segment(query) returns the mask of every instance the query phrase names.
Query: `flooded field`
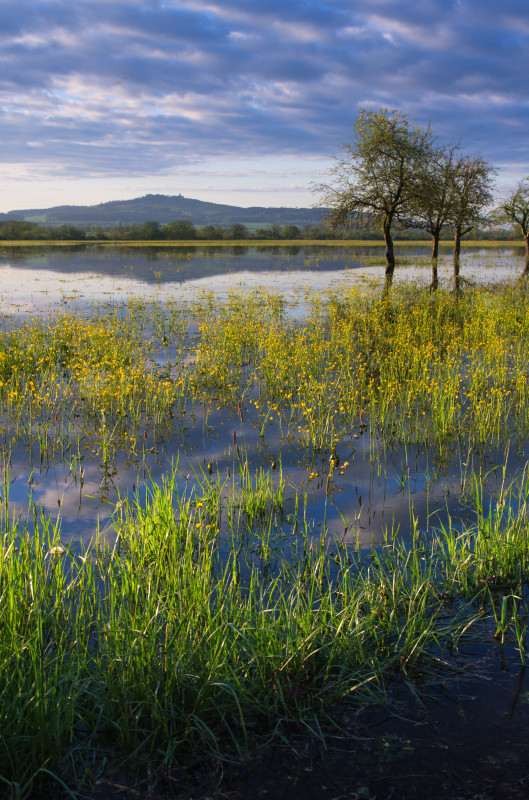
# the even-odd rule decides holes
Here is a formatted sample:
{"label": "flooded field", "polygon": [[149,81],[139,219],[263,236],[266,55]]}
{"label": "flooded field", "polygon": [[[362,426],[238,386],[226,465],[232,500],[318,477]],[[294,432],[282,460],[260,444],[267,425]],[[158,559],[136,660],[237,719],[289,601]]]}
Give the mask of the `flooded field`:
{"label": "flooded field", "polygon": [[[121,244],[114,246],[81,245],[0,247],[1,309],[16,313],[32,313],[61,308],[65,304],[76,302],[80,308],[95,303],[119,303],[130,297],[146,299],[189,299],[206,290],[220,297],[234,289],[248,290],[264,286],[294,298],[308,287],[315,289],[348,286],[358,281],[379,280],[384,261],[384,246],[380,244],[334,246],[330,244],[284,246],[171,246],[129,246]],[[523,268],[523,244],[509,244],[499,246],[468,246],[463,253],[463,277],[469,281],[483,282],[516,278]],[[398,263],[397,280],[416,279],[426,284],[430,277],[430,247],[427,242],[410,246],[395,244]],[[441,245],[439,271],[441,283],[452,285],[451,244]]]}
{"label": "flooded field", "polygon": [[[0,568],[0,653],[3,705],[0,739],[0,776],[16,797],[65,786],[84,797],[99,796],[124,783],[152,796],[196,797],[229,790],[235,796],[310,797],[306,774],[318,779],[319,797],[472,797],[482,779],[489,798],[500,778],[507,786],[493,742],[500,738],[523,764],[527,711],[525,676],[529,561],[528,491],[529,294],[520,277],[524,248],[472,248],[462,258],[463,292],[452,293],[450,256],[440,258],[440,291],[429,292],[428,247],[403,248],[393,290],[384,296],[378,248],[318,248],[148,248],[5,249],[0,260],[3,312],[0,334],[0,372],[3,557]],[[524,797],[527,776],[513,766],[511,797]],[[428,774],[436,774],[445,794],[425,795]]]}

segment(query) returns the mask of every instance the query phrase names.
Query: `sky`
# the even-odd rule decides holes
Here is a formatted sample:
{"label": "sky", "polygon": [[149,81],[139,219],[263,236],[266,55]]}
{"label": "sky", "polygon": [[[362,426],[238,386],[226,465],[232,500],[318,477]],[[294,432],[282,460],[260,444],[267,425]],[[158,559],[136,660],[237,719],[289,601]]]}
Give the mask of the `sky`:
{"label": "sky", "polygon": [[151,194],[178,194],[202,200],[245,206],[312,206],[318,201],[312,186],[323,180],[343,144],[351,135],[359,108],[397,108],[422,125],[430,123],[440,143],[458,141],[466,152],[483,156],[500,169],[497,182],[499,196],[529,172],[529,0],[195,0],[0,0],[0,212],[67,204],[87,205]]}

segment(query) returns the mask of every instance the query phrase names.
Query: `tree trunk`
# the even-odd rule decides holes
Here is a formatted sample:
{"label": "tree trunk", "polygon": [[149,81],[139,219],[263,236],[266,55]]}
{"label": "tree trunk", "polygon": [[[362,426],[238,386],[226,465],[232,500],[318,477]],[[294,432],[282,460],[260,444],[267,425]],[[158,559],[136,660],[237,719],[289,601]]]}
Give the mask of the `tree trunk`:
{"label": "tree trunk", "polygon": [[434,231],[436,232],[432,232],[432,278],[430,286],[430,291],[437,291],[439,283],[438,280],[438,260],[439,240],[440,236],[439,231]]}
{"label": "tree trunk", "polygon": [[386,256],[386,269],[385,273],[386,277],[386,283],[389,287],[392,282],[395,265],[395,260],[393,242],[391,235],[391,217],[385,216],[383,222],[383,232],[386,249],[385,258]]}
{"label": "tree trunk", "polygon": [[432,278],[430,286],[430,291],[437,291],[439,283],[438,278],[438,261],[437,257],[432,258]]}
{"label": "tree trunk", "polygon": [[529,276],[529,232],[525,236],[525,263],[523,273],[522,272],[523,277]]}
{"label": "tree trunk", "polygon": [[386,273],[381,298],[383,303],[389,300],[390,292],[392,285],[393,276]]}
{"label": "tree trunk", "polygon": [[453,261],[454,271],[454,289],[456,292],[460,290],[460,260],[461,238],[461,225],[457,225],[455,228]]}
{"label": "tree trunk", "polygon": [[437,232],[432,234],[432,240],[433,238],[432,247],[432,253],[431,257],[433,261],[438,259],[439,241],[440,234]]}

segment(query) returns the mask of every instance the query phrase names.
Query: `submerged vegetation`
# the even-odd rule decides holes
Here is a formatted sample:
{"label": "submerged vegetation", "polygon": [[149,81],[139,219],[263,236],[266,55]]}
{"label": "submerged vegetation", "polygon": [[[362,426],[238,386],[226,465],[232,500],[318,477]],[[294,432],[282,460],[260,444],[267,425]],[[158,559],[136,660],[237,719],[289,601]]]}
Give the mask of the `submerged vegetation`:
{"label": "submerged vegetation", "polygon": [[0,566],[2,695],[0,747],[0,775],[13,794],[24,795],[53,779],[86,792],[103,774],[116,773],[137,781],[151,771],[151,780],[163,781],[176,763],[190,754],[235,759],[274,735],[286,736],[292,725],[318,731],[322,716],[337,727],[350,704],[387,702],[394,676],[427,690],[434,679],[455,669],[450,657],[464,639],[486,635],[486,616],[497,621],[489,634],[514,641],[525,664],[527,550],[528,522],[524,510],[481,517],[478,526],[457,533],[451,527],[422,542],[416,530],[410,547],[391,534],[382,549],[359,555],[337,539],[331,554],[322,539],[315,544],[305,526],[289,518],[275,546],[271,542],[275,526],[272,506],[254,529],[232,523],[225,546],[219,532],[220,484],[203,479],[188,495],[178,496],[172,476],[151,490],[146,502],[125,501],[116,513],[116,541],[111,547],[97,541],[81,554],[61,548],[58,528],[37,517],[35,526],[6,525]]}
{"label": "submerged vegetation", "polygon": [[388,445],[427,442],[441,448],[470,441],[480,443],[526,437],[528,426],[529,297],[518,284],[468,289],[460,297],[444,291],[429,295],[413,286],[403,287],[381,302],[376,291],[365,288],[305,294],[307,311],[301,322],[289,317],[284,298],[264,291],[245,294],[233,293],[223,302],[208,294],[188,303],[146,303],[135,300],[115,310],[94,310],[89,318],[70,313],[19,323],[5,316],[0,338],[0,399],[2,403],[4,448],[20,440],[45,457],[52,448],[81,456],[86,449],[98,453],[119,447],[130,457],[141,455],[145,439],[165,438],[171,430],[186,427],[186,414],[201,407],[207,416],[216,407],[248,414],[262,435],[273,421],[286,441],[294,439],[316,451],[331,452],[339,442],[352,441],[364,427]]}
{"label": "submerged vegetation", "polygon": [[[524,282],[429,293],[415,285],[395,287],[380,300],[379,286],[306,293],[293,308],[284,297],[271,292],[232,293],[223,301],[208,293],[186,303],[129,301],[126,305],[21,322],[6,315],[0,333],[1,448],[4,477],[0,582],[0,782],[11,796],[25,797],[54,783],[57,791],[89,792],[101,777],[111,774],[151,786],[175,776],[175,765],[193,754],[234,761],[297,728],[323,737],[323,727],[339,733],[344,711],[368,703],[389,703],[396,681],[417,696],[432,691],[436,680],[458,669],[454,655],[463,642],[496,638],[514,649],[525,665],[529,566],[525,443],[529,428],[529,299]],[[390,453],[428,453],[433,474],[424,474],[425,495],[453,463],[459,464],[459,493],[472,518],[448,516],[434,524],[410,507],[411,530],[399,530],[398,521],[384,525],[382,541],[369,543],[340,508],[339,494],[361,459],[381,475]],[[28,468],[43,473],[57,463],[67,464],[82,492],[85,469],[94,460],[103,474],[100,493],[119,485],[120,470],[136,469],[134,491],[117,497],[110,525],[84,545],[69,534],[61,520],[44,513],[30,497],[28,513],[13,514],[9,493],[12,453],[26,447]],[[486,455],[519,453],[517,472],[512,481],[506,465],[493,494],[488,483]],[[222,424],[229,437],[229,467],[209,445]],[[411,480],[409,460],[401,464],[396,491],[404,493]],[[307,472],[297,483],[286,459],[294,456]],[[166,470],[162,481],[148,478],[152,458]],[[312,518],[310,492],[320,495],[322,515]],[[327,524],[333,506],[342,522],[339,533]],[[193,452],[190,441],[199,428],[203,447]],[[260,451],[258,467],[248,453]]]}

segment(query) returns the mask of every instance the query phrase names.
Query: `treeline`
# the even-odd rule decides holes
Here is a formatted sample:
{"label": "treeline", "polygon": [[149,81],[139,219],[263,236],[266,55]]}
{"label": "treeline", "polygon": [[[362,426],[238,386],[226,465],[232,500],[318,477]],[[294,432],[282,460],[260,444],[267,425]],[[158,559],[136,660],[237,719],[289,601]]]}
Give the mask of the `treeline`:
{"label": "treeline", "polygon": [[[165,225],[152,221],[136,224],[121,224],[115,227],[88,226],[83,228],[69,224],[54,227],[26,221],[12,220],[0,226],[0,240],[9,241],[31,240],[42,241],[191,241],[248,240],[264,241],[293,240],[342,240],[346,239],[381,240],[380,228],[362,221],[350,224],[346,230],[335,230],[325,224],[304,226],[272,224],[251,232],[244,224],[236,223],[227,227],[208,225],[196,227],[190,220],[176,220]],[[521,238],[514,228],[497,227],[472,230],[466,238],[484,240],[512,240]],[[394,239],[423,241],[430,238],[425,231],[409,228],[398,232]],[[449,232],[444,232],[440,239],[449,239]]]}
{"label": "treeline", "polygon": [[120,224],[113,227],[91,226],[81,227],[68,224],[57,226],[46,226],[30,221],[11,220],[0,226],[0,240],[36,240],[83,241],[174,241],[252,240],[277,240],[336,239],[343,238],[341,234],[323,225],[308,225],[301,227],[292,224],[286,225],[272,224],[251,232],[245,224],[235,223],[226,227],[215,225],[195,226],[190,220],[174,220],[162,226],[158,221],[149,221],[139,224]]}

